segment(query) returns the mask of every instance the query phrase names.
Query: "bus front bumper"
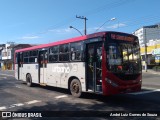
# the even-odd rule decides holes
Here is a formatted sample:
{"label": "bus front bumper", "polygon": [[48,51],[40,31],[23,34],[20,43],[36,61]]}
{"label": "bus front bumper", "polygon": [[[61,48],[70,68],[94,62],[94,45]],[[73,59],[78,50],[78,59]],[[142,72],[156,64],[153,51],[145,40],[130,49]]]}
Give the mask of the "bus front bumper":
{"label": "bus front bumper", "polygon": [[143,81],[139,80],[140,81],[132,84],[117,85],[116,83],[109,81],[107,81],[105,87],[107,89],[103,89],[103,94],[106,95],[111,95],[125,93],[129,93],[141,91],[142,82]]}

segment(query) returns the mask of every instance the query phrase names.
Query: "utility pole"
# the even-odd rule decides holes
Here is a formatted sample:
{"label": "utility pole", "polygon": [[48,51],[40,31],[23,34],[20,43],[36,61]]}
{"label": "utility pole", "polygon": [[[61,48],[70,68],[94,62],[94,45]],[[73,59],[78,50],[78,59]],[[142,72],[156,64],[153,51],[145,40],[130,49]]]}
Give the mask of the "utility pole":
{"label": "utility pole", "polygon": [[84,32],[85,36],[87,34],[86,25],[86,21],[88,20],[86,17],[82,16],[77,16],[76,14],[76,18],[83,19],[84,19]]}
{"label": "utility pole", "polygon": [[147,55],[147,44],[146,33],[146,29],[144,27],[144,31],[145,41],[145,70],[147,73],[147,64],[148,66],[147,62],[148,64]]}

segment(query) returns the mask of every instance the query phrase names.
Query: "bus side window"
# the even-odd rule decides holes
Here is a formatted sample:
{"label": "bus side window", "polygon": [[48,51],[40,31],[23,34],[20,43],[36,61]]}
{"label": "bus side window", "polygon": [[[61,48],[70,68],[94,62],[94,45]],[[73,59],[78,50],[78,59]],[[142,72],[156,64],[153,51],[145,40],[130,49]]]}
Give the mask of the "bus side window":
{"label": "bus side window", "polygon": [[15,63],[18,64],[19,62],[18,54],[20,53],[16,53],[15,56],[16,60],[15,58]]}
{"label": "bus side window", "polygon": [[65,45],[60,45],[59,48],[59,61],[69,61],[69,44],[63,44]]}
{"label": "bus side window", "polygon": [[20,67],[23,67],[23,53],[20,53],[19,64],[20,62]]}
{"label": "bus side window", "polygon": [[29,55],[29,53],[28,52],[24,52],[24,56],[23,60],[24,58],[24,63],[28,63]]}
{"label": "bus side window", "polygon": [[59,52],[58,54],[59,50],[58,51],[59,47],[60,46],[54,46],[50,48],[49,51],[49,62],[52,63],[59,61],[58,60],[58,56]]}
{"label": "bus side window", "polygon": [[28,52],[30,53],[29,56],[29,62],[32,63],[37,63],[37,61],[38,51],[36,50]]}
{"label": "bus side window", "polygon": [[83,49],[82,42],[74,42],[76,43],[71,43],[70,53],[71,57],[70,56],[71,60],[72,61],[78,61],[82,60],[82,53]]}

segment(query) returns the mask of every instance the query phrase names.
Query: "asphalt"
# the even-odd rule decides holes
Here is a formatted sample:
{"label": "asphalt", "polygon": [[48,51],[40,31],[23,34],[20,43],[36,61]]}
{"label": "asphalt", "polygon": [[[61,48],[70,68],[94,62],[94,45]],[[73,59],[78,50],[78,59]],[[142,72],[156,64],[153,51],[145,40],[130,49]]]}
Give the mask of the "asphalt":
{"label": "asphalt", "polygon": [[142,70],[142,73],[145,73],[156,74],[160,75],[160,71],[155,71],[151,69],[146,69],[148,70]]}

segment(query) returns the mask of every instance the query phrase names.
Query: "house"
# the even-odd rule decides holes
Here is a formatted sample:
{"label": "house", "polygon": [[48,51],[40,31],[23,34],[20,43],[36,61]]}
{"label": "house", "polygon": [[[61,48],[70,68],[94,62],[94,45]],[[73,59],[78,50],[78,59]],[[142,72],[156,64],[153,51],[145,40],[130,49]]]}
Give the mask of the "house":
{"label": "house", "polygon": [[27,44],[14,44],[13,42],[9,42],[11,43],[4,44],[2,48],[1,49],[1,54],[0,52],[1,58],[1,69],[4,70],[13,70],[14,68],[14,51],[18,49],[30,47],[34,46],[33,45]]}

